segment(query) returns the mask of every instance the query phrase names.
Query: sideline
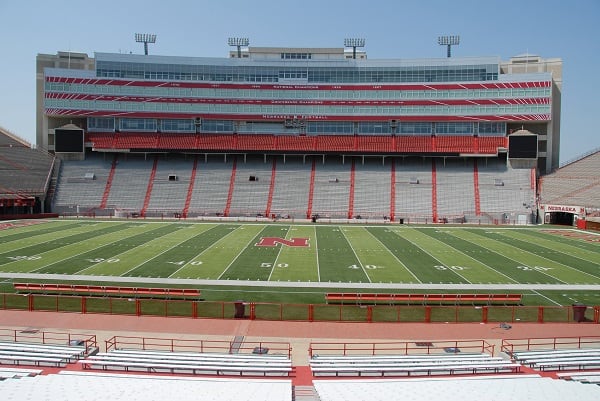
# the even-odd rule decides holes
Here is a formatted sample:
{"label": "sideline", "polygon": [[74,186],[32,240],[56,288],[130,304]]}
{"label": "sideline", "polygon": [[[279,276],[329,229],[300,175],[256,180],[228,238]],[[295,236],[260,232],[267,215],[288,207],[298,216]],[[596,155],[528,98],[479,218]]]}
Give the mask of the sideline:
{"label": "sideline", "polygon": [[517,290],[526,291],[549,290],[577,290],[600,291],[600,284],[517,284],[466,284],[398,283],[355,283],[333,282],[305,282],[273,281],[228,280],[182,279],[146,277],[132,277],[110,276],[50,274],[20,273],[0,273],[0,279],[23,279],[69,281],[84,281],[161,284],[182,285],[227,286],[268,287],[307,288],[336,288],[359,289],[408,289],[463,290]]}

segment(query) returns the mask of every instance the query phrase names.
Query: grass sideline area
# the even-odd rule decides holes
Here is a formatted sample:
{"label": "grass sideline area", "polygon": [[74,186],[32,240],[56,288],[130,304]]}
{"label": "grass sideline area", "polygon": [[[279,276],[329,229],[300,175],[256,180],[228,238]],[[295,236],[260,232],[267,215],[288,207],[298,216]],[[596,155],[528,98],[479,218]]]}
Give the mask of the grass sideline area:
{"label": "grass sideline area", "polygon": [[[57,220],[20,221],[5,223],[0,231],[0,272],[18,274],[46,274],[82,278],[72,284],[99,284],[84,276],[101,276],[105,285],[125,285],[123,279],[139,281],[138,286],[157,286],[142,282],[148,278],[166,280],[163,286],[198,287],[192,280],[209,280],[211,284],[201,284],[202,299],[206,301],[233,301],[242,299],[254,302],[309,303],[325,303],[324,294],[328,292],[395,292],[432,293],[515,292],[511,290],[472,290],[468,286],[562,285],[561,290],[523,290],[523,304],[528,305],[570,305],[574,303],[600,305],[600,292],[575,289],[576,285],[600,285],[600,243],[596,234],[555,227],[491,227],[439,225],[421,226],[388,224],[382,225],[359,225],[260,223],[241,223],[128,220],[61,219]],[[12,282],[24,280],[6,279],[0,285],[0,292],[12,292]],[[379,289],[384,285],[404,285],[402,290]],[[183,280],[183,284],[168,284],[171,279]],[[35,281],[50,281],[46,276],[36,277]],[[573,289],[563,289],[572,284]]]}

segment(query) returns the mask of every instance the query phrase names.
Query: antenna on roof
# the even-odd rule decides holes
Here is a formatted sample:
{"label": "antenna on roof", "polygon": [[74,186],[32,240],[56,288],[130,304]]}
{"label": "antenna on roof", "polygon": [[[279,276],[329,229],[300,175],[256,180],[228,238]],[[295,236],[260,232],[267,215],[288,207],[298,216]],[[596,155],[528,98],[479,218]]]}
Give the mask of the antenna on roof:
{"label": "antenna on roof", "polygon": [[148,43],[155,43],[156,41],[156,34],[146,34],[136,33],[135,36],[135,41],[139,43],[144,43],[144,54],[148,56]]}
{"label": "antenna on roof", "polygon": [[353,48],[353,59],[356,59],[356,48],[359,47],[364,47],[365,45],[365,39],[363,38],[348,38],[344,39],[344,46]]}
{"label": "antenna on roof", "polygon": [[460,41],[460,36],[456,35],[447,35],[445,36],[439,36],[438,39],[438,44],[443,46],[447,46],[447,57],[450,58],[451,56],[451,46],[455,45],[459,45]]}

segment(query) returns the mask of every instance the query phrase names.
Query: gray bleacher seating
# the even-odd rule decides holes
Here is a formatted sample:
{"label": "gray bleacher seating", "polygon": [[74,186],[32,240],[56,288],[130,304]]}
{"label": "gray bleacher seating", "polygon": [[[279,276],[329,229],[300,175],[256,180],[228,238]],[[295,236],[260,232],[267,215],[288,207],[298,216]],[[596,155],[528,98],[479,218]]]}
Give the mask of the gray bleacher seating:
{"label": "gray bleacher seating", "polygon": [[159,400],[185,400],[232,401],[242,399],[250,401],[292,401],[292,385],[290,379],[205,378],[174,376],[93,373],[77,371],[62,371],[58,374],[52,374],[2,381],[0,387],[3,401],[38,400],[60,399],[67,401],[94,400],[123,400],[136,401]]}
{"label": "gray bleacher seating", "polygon": [[0,365],[19,365],[42,366],[65,367],[68,363],[72,363],[84,357],[86,351],[85,347],[79,346],[63,346],[48,344],[43,344],[16,342],[0,342]]}
{"label": "gray bleacher seating", "polygon": [[349,193],[351,185],[350,179],[351,163],[347,162],[343,165],[341,158],[336,158],[332,157],[323,163],[317,161],[315,171],[314,190],[312,208],[312,213],[325,217],[340,218],[346,218],[348,214],[349,198]]}
{"label": "gray bleacher seating", "polygon": [[443,400],[459,400],[464,401],[487,400],[533,400],[556,401],[572,400],[583,401],[594,401],[600,399],[600,386],[593,386],[572,382],[525,374],[513,375],[486,375],[471,377],[396,379],[376,379],[314,380],[313,382],[321,401],[353,401],[364,400],[379,401],[400,399],[414,401]]}
{"label": "gray bleacher seating", "polygon": [[276,166],[275,188],[274,189],[271,207],[271,213],[277,215],[304,218],[308,207],[308,199],[310,187],[310,181],[312,162],[303,162],[301,158],[286,157],[285,162],[282,158],[278,158]]}
{"label": "gray bleacher seating", "polygon": [[[403,219],[407,222],[431,222],[433,215],[433,183],[431,159],[412,157],[395,159],[394,204],[392,208],[391,159],[355,158],[354,187],[351,181],[352,159],[337,156],[315,157],[315,170],[311,208],[309,205],[313,158],[298,156],[278,156],[272,185],[273,157],[246,155],[237,157],[234,184],[229,206],[229,216],[256,216],[268,213],[278,216],[305,218],[308,211],[323,217],[346,219],[348,216],[381,219],[393,212],[396,220]],[[480,215],[493,215],[493,219],[517,220],[517,217],[530,215],[535,196],[531,181],[531,170],[514,170],[505,162],[495,159],[478,161]],[[55,199],[56,211],[61,212],[79,205],[80,212],[100,206],[111,169],[112,157],[90,155],[86,161],[64,161]],[[234,156],[208,155],[199,157],[189,204],[188,217],[221,215],[226,211],[234,163]],[[474,172],[472,161],[436,161],[436,185],[437,215],[441,218],[450,217],[462,221],[461,216],[474,216],[476,211]],[[194,156],[163,155],[158,158],[157,168],[146,212],[147,216],[184,211],[193,170]],[[119,156],[107,202],[107,208],[135,212],[143,209],[154,159],[132,154]],[[269,209],[269,194],[273,195]],[[353,189],[352,211],[350,202]]]}
{"label": "gray bleacher seating", "polygon": [[313,356],[310,360],[310,366],[314,376],[406,376],[467,374],[490,373],[500,373],[504,372],[519,373],[521,365],[512,361],[482,353],[473,354],[467,353],[463,354],[457,353],[456,354],[426,355],[389,355],[381,356],[377,355],[369,356],[354,355],[338,356]]}
{"label": "gray bleacher seating", "polygon": [[291,359],[286,356],[275,355],[229,354],[167,352],[150,350],[115,350],[105,353],[100,353],[79,361],[85,369],[133,371],[152,372],[202,374],[252,376],[289,376],[292,372]]}
{"label": "gray bleacher seating", "polygon": [[246,161],[238,159],[234,187],[231,202],[229,216],[239,216],[264,214],[267,206],[271,180],[272,170],[272,161],[265,163],[262,158],[248,157]]}
{"label": "gray bleacher seating", "polygon": [[512,353],[512,358],[516,361],[537,370],[548,371],[575,370],[600,369],[600,348],[580,348],[578,349],[558,349],[525,351],[516,351]]}

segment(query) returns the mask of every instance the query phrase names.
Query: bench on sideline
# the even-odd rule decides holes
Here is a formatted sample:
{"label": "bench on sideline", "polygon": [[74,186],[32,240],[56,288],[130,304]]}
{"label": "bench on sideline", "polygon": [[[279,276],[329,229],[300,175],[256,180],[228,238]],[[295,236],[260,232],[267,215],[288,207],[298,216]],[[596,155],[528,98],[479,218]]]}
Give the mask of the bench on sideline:
{"label": "bench on sideline", "polygon": [[509,303],[520,303],[522,300],[522,294],[429,294],[406,294],[384,293],[326,293],[326,299],[327,303],[333,302],[340,303],[368,303],[372,304],[383,303],[418,303],[422,304],[431,303],[451,303],[455,304],[464,303],[480,303],[489,304],[498,302]]}
{"label": "bench on sideline", "polygon": [[115,295],[134,296],[151,296],[188,297],[198,297],[201,293],[199,289],[185,288],[161,288],[139,287],[105,286],[68,284],[42,283],[13,283],[14,289],[18,291],[64,293],[87,293],[97,295],[111,296]]}

